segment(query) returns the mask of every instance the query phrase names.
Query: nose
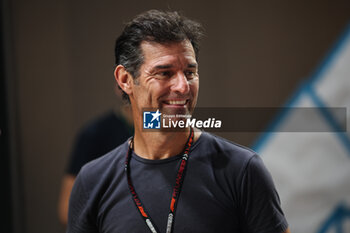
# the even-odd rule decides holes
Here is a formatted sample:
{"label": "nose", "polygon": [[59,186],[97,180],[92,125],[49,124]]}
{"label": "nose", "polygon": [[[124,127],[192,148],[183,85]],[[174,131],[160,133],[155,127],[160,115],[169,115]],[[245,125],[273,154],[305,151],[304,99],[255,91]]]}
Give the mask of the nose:
{"label": "nose", "polygon": [[186,94],[188,93],[190,88],[189,89],[189,84],[185,74],[182,72],[177,72],[176,75],[176,77],[173,77],[172,82],[171,90],[180,94]]}

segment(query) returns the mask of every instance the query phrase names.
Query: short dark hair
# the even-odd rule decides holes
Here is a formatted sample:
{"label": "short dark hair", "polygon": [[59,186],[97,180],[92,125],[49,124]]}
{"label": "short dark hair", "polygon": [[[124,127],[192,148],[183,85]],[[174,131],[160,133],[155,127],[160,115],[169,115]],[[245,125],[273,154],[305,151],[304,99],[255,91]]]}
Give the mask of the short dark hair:
{"label": "short dark hair", "polygon": [[[127,23],[121,35],[117,38],[115,46],[115,61],[116,65],[123,65],[128,72],[133,76],[134,80],[139,77],[139,70],[143,62],[143,55],[140,46],[143,41],[155,42],[159,43],[180,42],[187,39],[191,42],[197,59],[198,59],[199,47],[199,41],[203,33],[203,29],[200,23],[189,19],[181,15],[177,12],[167,12],[156,10],[149,10],[137,16],[131,21]],[[123,98],[129,100],[128,95],[123,91]]]}

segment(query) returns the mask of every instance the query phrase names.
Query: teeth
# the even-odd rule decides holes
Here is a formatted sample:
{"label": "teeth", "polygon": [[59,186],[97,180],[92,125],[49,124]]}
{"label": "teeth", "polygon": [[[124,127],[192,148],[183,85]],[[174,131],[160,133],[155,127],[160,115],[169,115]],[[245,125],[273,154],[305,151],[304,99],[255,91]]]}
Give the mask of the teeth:
{"label": "teeth", "polygon": [[171,100],[173,101],[168,101],[169,104],[180,105],[184,105],[186,102],[186,100],[177,101]]}

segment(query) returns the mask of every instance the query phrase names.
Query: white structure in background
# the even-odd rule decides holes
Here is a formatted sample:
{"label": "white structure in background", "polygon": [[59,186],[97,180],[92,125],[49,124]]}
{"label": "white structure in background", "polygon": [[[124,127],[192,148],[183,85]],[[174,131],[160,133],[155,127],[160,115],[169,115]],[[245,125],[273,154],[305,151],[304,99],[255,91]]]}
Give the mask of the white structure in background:
{"label": "white structure in background", "polygon": [[[350,233],[350,139],[349,135],[350,98],[350,24],[344,34],[313,76],[307,82],[302,84],[285,107],[290,107],[280,114],[270,127],[271,132],[264,133],[253,147],[262,157],[266,165],[272,174],[281,198],[282,205],[293,233]],[[294,107],[317,107],[318,115],[313,120],[321,123],[330,128],[330,132],[281,132],[293,122],[297,122]],[[339,117],[321,107],[346,107],[346,132],[336,132]]]}

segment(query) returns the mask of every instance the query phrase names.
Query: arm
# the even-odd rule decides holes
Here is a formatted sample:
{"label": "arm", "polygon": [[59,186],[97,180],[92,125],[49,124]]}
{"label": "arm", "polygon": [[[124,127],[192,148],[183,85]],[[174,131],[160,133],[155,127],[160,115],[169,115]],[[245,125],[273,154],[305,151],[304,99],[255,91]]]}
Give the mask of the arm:
{"label": "arm", "polygon": [[90,193],[93,186],[89,185],[85,186],[85,180],[91,180],[91,177],[86,174],[83,169],[82,169],[75,179],[73,188],[72,189],[69,200],[68,218],[67,227],[67,233],[99,233],[97,224],[95,208],[93,200],[90,197]]}
{"label": "arm", "polygon": [[240,197],[241,201],[241,210],[244,224],[243,225],[245,230],[249,232],[280,232],[289,233],[288,224],[282,211],[278,194],[276,190],[271,176],[258,155],[254,155],[249,161],[245,169],[240,189],[241,191]]}
{"label": "arm", "polygon": [[58,209],[58,216],[61,223],[65,226],[67,225],[68,215],[68,211],[69,199],[74,183],[76,176],[67,174],[63,177],[62,184],[59,198]]}

